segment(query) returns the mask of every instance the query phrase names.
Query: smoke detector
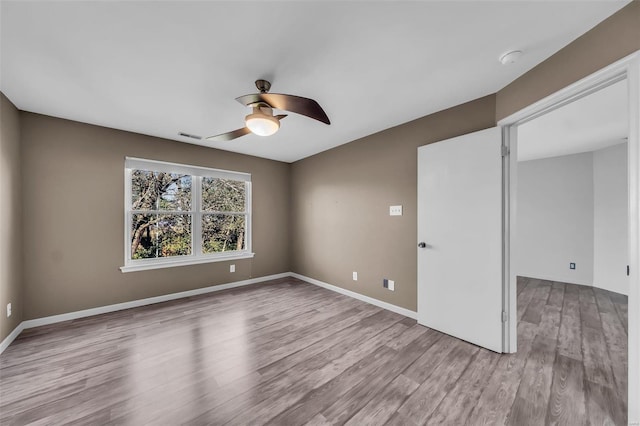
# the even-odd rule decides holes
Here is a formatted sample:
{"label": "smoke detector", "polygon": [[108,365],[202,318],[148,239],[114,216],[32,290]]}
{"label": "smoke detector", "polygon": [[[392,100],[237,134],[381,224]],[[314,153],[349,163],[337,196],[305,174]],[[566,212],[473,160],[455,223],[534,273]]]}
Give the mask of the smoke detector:
{"label": "smoke detector", "polygon": [[501,56],[500,56],[499,60],[502,65],[507,65],[512,64],[518,61],[522,54],[522,51],[518,50],[513,50],[515,51],[510,51],[505,53]]}

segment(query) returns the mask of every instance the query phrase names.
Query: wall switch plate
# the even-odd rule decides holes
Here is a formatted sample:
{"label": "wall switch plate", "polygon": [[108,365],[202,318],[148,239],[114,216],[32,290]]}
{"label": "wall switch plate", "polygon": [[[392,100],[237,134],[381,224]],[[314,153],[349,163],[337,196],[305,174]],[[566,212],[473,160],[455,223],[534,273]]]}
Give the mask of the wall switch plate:
{"label": "wall switch plate", "polygon": [[388,280],[388,288],[390,291],[394,291],[395,289],[395,281],[393,280]]}
{"label": "wall switch plate", "polygon": [[354,281],[357,281],[358,279],[358,274],[357,272],[353,272],[352,275]]}
{"label": "wall switch plate", "polygon": [[392,216],[402,216],[402,205],[396,205],[394,206],[390,206],[389,209],[389,215]]}
{"label": "wall switch plate", "polygon": [[570,266],[569,266],[571,270],[575,270],[576,268],[576,264],[572,262],[571,264],[570,262]]}
{"label": "wall switch plate", "polygon": [[7,312],[7,317],[10,317],[12,314],[12,307],[11,303],[8,303],[7,305],[6,314]]}
{"label": "wall switch plate", "polygon": [[230,271],[231,273],[235,272],[235,264],[231,264],[230,267]]}

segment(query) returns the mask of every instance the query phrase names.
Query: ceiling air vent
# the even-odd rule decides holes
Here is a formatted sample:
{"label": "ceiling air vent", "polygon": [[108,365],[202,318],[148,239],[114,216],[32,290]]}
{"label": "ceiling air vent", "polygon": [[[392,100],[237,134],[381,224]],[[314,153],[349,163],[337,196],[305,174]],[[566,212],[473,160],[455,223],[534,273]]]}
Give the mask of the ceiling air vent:
{"label": "ceiling air vent", "polygon": [[182,132],[179,132],[179,135],[185,137],[194,139],[199,140],[203,139],[202,138],[201,136],[194,135]]}

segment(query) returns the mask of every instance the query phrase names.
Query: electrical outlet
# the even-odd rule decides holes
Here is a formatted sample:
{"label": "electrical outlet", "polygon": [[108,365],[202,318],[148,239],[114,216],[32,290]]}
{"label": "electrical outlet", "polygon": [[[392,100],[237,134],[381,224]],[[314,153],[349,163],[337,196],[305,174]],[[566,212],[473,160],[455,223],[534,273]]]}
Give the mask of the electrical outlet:
{"label": "electrical outlet", "polygon": [[231,264],[230,267],[230,271],[231,273],[235,272],[236,268],[235,270],[235,264]]}
{"label": "electrical outlet", "polygon": [[571,262],[569,266],[571,270],[575,270],[576,268],[576,264],[572,262]]}
{"label": "electrical outlet", "polygon": [[390,206],[389,209],[389,215],[392,216],[402,216],[402,205],[397,205],[395,206]]}
{"label": "electrical outlet", "polygon": [[395,291],[395,284],[394,280],[388,280],[388,289],[391,291]]}
{"label": "electrical outlet", "polygon": [[7,317],[10,317],[12,314],[12,307],[11,303],[8,303],[7,306],[7,311],[6,309],[7,315]]}
{"label": "electrical outlet", "polygon": [[352,275],[354,281],[357,281],[358,279],[358,274],[357,272],[353,272]]}

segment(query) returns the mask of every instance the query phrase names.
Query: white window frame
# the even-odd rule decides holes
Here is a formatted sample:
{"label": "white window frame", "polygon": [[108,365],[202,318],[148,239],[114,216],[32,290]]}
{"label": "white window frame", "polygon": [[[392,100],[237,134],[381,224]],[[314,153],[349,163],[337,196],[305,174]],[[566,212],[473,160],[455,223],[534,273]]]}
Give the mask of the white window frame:
{"label": "white window frame", "polygon": [[[124,266],[120,267],[121,272],[129,272],[224,261],[251,258],[255,256],[252,250],[252,230],[251,174],[175,163],[129,157],[125,157],[124,182]],[[191,210],[175,213],[191,214],[191,255],[146,259],[131,259],[131,206],[132,190],[131,179],[133,170],[146,170],[159,172],[178,173],[192,176],[191,199]],[[202,253],[202,218],[205,214],[245,214],[245,249],[240,251],[232,251],[220,253]],[[202,181],[204,177],[227,179],[245,182],[245,212],[210,212],[202,210]],[[163,212],[162,213],[172,214],[172,211]]]}

